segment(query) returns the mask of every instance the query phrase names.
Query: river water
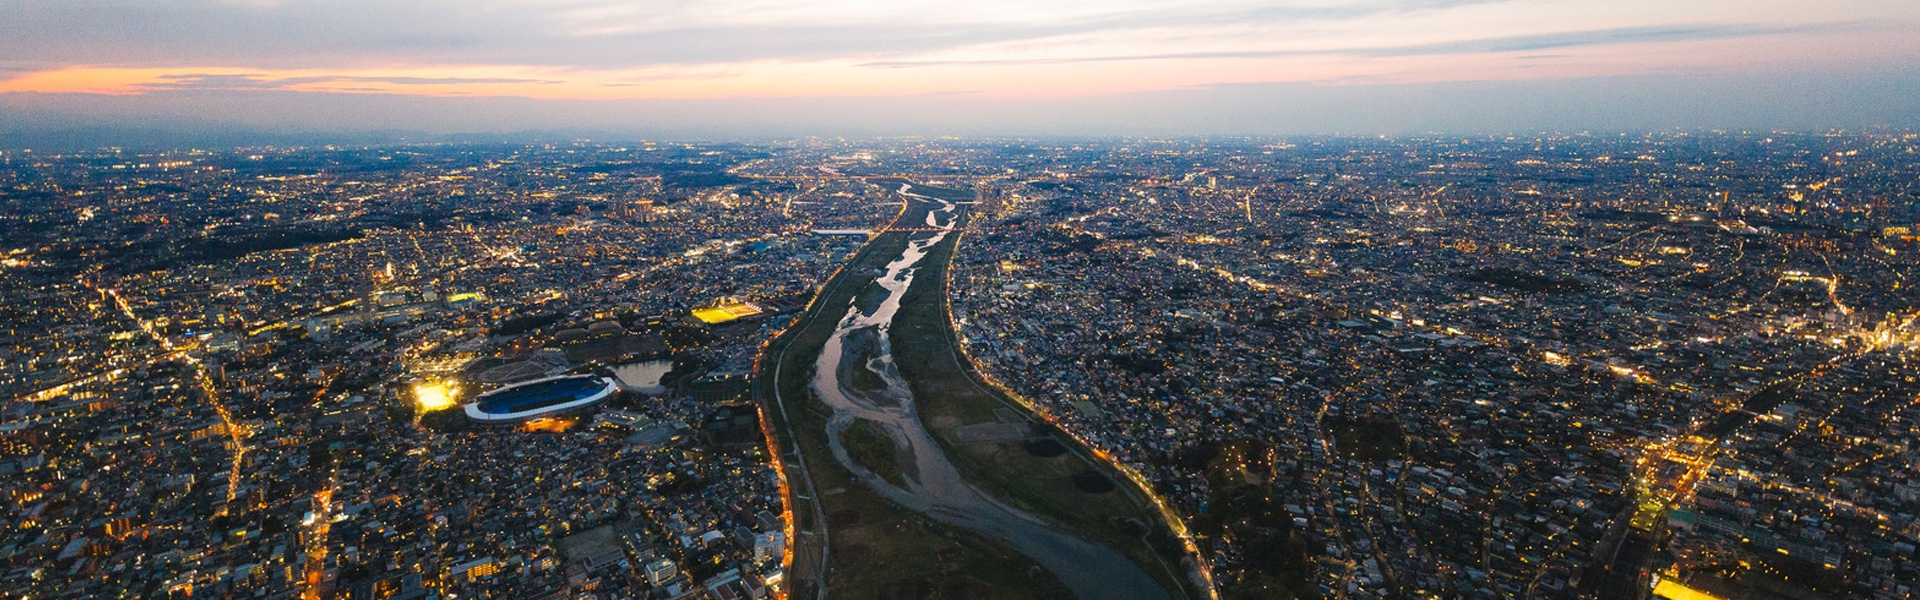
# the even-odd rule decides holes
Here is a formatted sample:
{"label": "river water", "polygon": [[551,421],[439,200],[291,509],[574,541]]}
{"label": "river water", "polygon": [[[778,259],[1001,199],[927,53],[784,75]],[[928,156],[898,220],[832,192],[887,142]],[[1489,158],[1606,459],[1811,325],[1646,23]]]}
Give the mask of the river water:
{"label": "river water", "polygon": [[[1083,599],[1133,598],[1159,600],[1168,595],[1133,562],[1111,548],[1067,533],[1044,521],[986,496],[961,476],[920,421],[911,392],[893,362],[887,332],[926,253],[952,233],[955,203],[911,193],[909,184],[898,191],[912,201],[938,204],[927,216],[926,226],[944,231],[917,233],[900,256],[888,264],[876,281],[885,291],[884,299],[869,312],[862,311],[857,297],[819,355],[812,386],[834,413],[827,425],[830,446],[836,459],[884,497],[941,521],[1000,539],[1044,566]],[[857,419],[878,423],[904,452],[900,463],[905,487],[893,485],[851,461],[839,438]],[[875,381],[875,376],[885,387],[847,385],[860,380]],[[867,369],[856,378],[845,370]]]}

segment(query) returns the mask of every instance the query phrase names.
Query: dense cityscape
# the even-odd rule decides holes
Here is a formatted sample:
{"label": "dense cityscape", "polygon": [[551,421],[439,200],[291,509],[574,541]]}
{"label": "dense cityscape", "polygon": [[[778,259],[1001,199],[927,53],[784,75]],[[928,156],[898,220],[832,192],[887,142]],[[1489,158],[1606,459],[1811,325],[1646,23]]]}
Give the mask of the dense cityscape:
{"label": "dense cityscape", "polygon": [[[1072,475],[1089,499],[1136,488],[1171,529],[1158,551],[1180,557],[1168,598],[1911,598],[1920,584],[1920,280],[1920,135],[1897,131],[1825,133],[1672,131],[1640,134],[1150,139],[812,139],[779,143],[578,142],[562,144],[471,143],[68,152],[0,150],[0,506],[0,598],[817,598],[846,567],[886,572],[886,598],[1063,597],[1044,565],[1019,563],[1034,587],[1014,592],[979,574],[988,555],[1018,563],[1018,547],[927,517],[889,525],[955,539],[926,572],[860,563],[809,510],[848,487],[914,487],[876,467],[822,490],[792,442],[785,401],[764,392],[771,346],[801,336],[814,313],[865,309],[866,296],[829,303],[836,278],[894,273],[861,261],[891,232],[953,247],[943,283],[963,370],[1019,406],[958,427],[1048,457],[1083,448],[1097,468]],[[964,220],[924,212],[931,201],[966,209]]]}

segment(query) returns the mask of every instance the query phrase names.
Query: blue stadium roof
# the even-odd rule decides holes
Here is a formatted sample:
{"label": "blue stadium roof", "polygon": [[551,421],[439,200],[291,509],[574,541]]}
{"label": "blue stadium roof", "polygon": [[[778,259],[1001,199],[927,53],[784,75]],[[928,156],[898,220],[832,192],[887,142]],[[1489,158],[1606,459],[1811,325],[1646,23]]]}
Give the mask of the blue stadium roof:
{"label": "blue stadium roof", "polygon": [[617,389],[611,378],[579,375],[547,378],[508,386],[480,395],[464,407],[468,417],[474,421],[507,423],[521,421],[541,416],[567,412],[592,406],[610,396]]}

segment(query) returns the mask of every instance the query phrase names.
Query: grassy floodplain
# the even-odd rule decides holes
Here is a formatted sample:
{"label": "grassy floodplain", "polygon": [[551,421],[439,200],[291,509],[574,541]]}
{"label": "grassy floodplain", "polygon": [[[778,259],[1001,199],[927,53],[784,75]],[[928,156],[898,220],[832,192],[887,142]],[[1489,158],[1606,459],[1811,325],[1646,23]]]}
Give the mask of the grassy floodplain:
{"label": "grassy floodplain", "polygon": [[[926,427],[969,481],[991,496],[1123,553],[1164,588],[1171,598],[1201,598],[1205,595],[1189,581],[1182,563],[1187,551],[1145,492],[1115,468],[987,381],[960,351],[948,300],[948,268],[966,235],[962,232],[935,246],[924,261],[895,318],[891,334],[895,362],[908,381]],[[1027,440],[985,440],[962,432],[997,423],[1016,426],[1032,432]],[[973,192],[916,186],[913,192],[949,200],[972,201]],[[1058,454],[1028,451],[1028,441],[1049,440],[1069,451]],[[958,214],[958,226],[963,229],[971,215],[965,206]]]}
{"label": "grassy floodplain", "polygon": [[[1068,589],[1036,563],[993,540],[937,522],[891,502],[856,480],[854,474],[836,462],[828,446],[825,427],[832,410],[814,398],[809,387],[816,359],[848,306],[873,286],[873,272],[900,254],[907,244],[909,233],[888,233],[877,236],[837,273],[796,321],[763,351],[753,390],[768,420],[770,441],[779,455],[788,487],[787,499],[794,525],[793,554],[788,576],[792,598],[816,598],[824,586],[834,598],[968,598],[1059,599],[1073,597]],[[927,210],[921,208],[902,212],[902,223],[921,223]],[[897,467],[882,477],[898,477]]]}
{"label": "grassy floodplain", "polygon": [[[784,462],[797,534],[790,574],[795,598],[811,598],[823,582],[835,597],[928,597],[1069,598],[1073,593],[1038,565],[996,541],[934,521],[888,501],[858,481],[834,459],[828,447],[824,425],[831,412],[808,388],[816,358],[848,306],[870,295],[875,272],[905,249],[910,234],[897,232],[878,235],[828,283],[805,313],[763,353],[755,390],[770,420],[770,435]],[[925,426],[966,479],[988,495],[1122,553],[1176,598],[1205,597],[1186,577],[1185,549],[1145,492],[1109,465],[985,381],[959,351],[947,301],[947,268],[964,234],[956,232],[931,249],[906,293],[890,333],[895,360],[908,381]],[[861,463],[885,480],[901,478],[884,436],[857,436]],[[922,227],[928,206],[910,201],[895,222],[902,227]],[[973,200],[973,192],[915,185],[913,192],[959,202]],[[969,210],[964,206],[955,212],[958,225],[964,226]],[[900,180],[875,180],[889,190],[898,189]]]}

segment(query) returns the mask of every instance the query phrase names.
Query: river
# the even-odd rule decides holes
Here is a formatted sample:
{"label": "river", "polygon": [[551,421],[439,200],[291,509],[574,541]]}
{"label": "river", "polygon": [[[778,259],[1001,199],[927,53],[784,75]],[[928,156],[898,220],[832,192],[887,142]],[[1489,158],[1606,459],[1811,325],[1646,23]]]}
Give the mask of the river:
{"label": "river", "polygon": [[[961,476],[920,421],[911,392],[893,362],[887,333],[923,258],[951,233],[955,220],[955,203],[910,192],[911,185],[902,185],[898,192],[912,201],[939,204],[927,214],[926,227],[943,231],[916,233],[900,256],[888,264],[876,280],[885,297],[869,311],[861,310],[862,298],[856,297],[818,357],[812,387],[834,412],[827,424],[828,442],[836,459],[882,496],[937,520],[1002,540],[1045,567],[1083,599],[1134,598],[1159,600],[1169,597],[1140,567],[1113,549],[1068,533],[1045,521],[988,497]],[[839,437],[859,419],[878,423],[902,451],[900,464],[904,487],[891,484],[849,459]],[[856,380],[876,381],[884,387],[850,386]],[[866,369],[869,373],[850,374],[850,369]]]}

